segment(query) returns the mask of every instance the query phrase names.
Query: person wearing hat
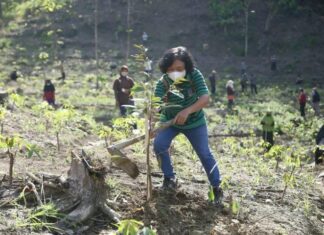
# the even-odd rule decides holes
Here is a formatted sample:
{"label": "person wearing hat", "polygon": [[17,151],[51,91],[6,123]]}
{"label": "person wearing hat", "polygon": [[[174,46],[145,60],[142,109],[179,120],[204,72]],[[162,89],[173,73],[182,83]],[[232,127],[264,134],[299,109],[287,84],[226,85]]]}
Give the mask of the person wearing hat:
{"label": "person wearing hat", "polygon": [[268,151],[274,144],[273,135],[275,123],[274,119],[272,115],[271,111],[267,111],[266,115],[265,115],[261,121],[261,123],[263,131],[262,136],[263,136],[263,140],[269,144],[268,147]]}
{"label": "person wearing hat", "polygon": [[228,104],[228,108],[231,109],[233,107],[234,103],[234,97],[235,93],[234,86],[234,82],[231,80],[229,80],[226,85],[227,94]]}
{"label": "person wearing hat", "polygon": [[49,105],[53,105],[54,107],[55,103],[55,88],[53,84],[50,79],[46,79],[45,82],[43,90],[44,94],[43,92],[43,100],[47,102],[48,102]]}
{"label": "person wearing hat", "polygon": [[114,93],[115,95],[116,105],[120,110],[120,114],[125,117],[127,111],[125,106],[123,105],[134,105],[131,94],[131,89],[134,85],[134,82],[132,78],[128,76],[128,67],[125,65],[123,65],[120,70],[120,77],[114,81],[113,86]]}

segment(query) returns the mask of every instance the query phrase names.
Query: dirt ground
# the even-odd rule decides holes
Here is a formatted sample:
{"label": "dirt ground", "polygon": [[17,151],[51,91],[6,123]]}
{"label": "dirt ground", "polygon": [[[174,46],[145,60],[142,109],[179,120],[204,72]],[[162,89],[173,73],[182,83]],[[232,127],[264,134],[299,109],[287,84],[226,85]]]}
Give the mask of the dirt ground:
{"label": "dirt ground", "polygon": [[[165,192],[159,189],[162,183],[162,175],[153,157],[153,183],[154,187],[153,200],[146,204],[146,175],[142,174],[134,181],[123,172],[110,164],[104,142],[93,135],[82,135],[71,132],[67,129],[63,131],[62,148],[59,153],[56,148],[55,137],[45,133],[36,135],[27,128],[22,126],[22,116],[28,117],[31,123],[33,119],[28,112],[22,113],[12,112],[10,120],[5,126],[5,132],[11,132],[26,129],[19,134],[27,136],[43,148],[42,157],[25,158],[23,152],[19,153],[15,161],[14,170],[15,183],[14,188],[22,187],[26,172],[40,173],[45,172],[58,175],[65,175],[69,168],[71,149],[80,147],[106,159],[106,164],[111,167],[106,181],[110,189],[109,199],[116,201],[117,206],[115,209],[123,219],[135,219],[155,228],[159,234],[316,234],[323,234],[323,214],[324,210],[323,191],[323,178],[316,178],[314,191],[308,192],[298,192],[299,188],[289,189],[283,201],[280,200],[283,187],[279,179],[267,185],[263,181],[258,184],[252,184],[253,172],[243,167],[249,156],[235,156],[231,158],[222,151],[221,140],[210,138],[211,145],[221,165],[221,172],[232,169],[228,188],[225,192],[225,208],[218,208],[208,202],[207,194],[208,190],[208,183],[199,161],[183,159],[179,156],[174,161],[179,172],[178,179],[181,187],[175,192]],[[21,212],[21,206],[0,207],[0,234],[50,234],[46,231],[34,232],[18,228],[14,225]],[[79,234],[113,234],[114,227],[106,216],[99,213],[79,228]],[[312,204],[309,213],[305,213],[302,206],[295,204],[296,195],[304,193]],[[130,148],[126,151],[128,156],[138,163],[141,172],[145,172],[145,164],[144,157],[138,157],[135,150]],[[0,179],[7,175],[9,162],[8,158],[0,157]],[[312,166],[306,166],[303,170],[311,172],[315,177],[321,173],[320,169],[315,170]],[[239,202],[239,212],[234,214],[232,211],[231,206],[235,200]],[[1,186],[1,191],[8,188],[8,183],[5,179]],[[142,144],[138,144],[137,148],[141,148]],[[272,168],[270,173],[275,174]]]}

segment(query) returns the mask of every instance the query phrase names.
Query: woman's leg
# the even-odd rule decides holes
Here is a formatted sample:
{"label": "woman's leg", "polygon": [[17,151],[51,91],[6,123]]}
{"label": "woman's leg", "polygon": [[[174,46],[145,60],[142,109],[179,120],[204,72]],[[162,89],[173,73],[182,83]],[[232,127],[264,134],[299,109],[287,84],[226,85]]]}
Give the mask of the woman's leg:
{"label": "woman's leg", "polygon": [[154,142],[154,151],[160,163],[165,178],[174,178],[175,176],[171,162],[169,150],[172,140],[180,133],[177,129],[173,127],[169,127],[169,128],[163,130],[156,135]]}
{"label": "woman's leg", "polygon": [[304,117],[305,117],[305,104],[301,104],[300,106],[301,112],[301,116]]}
{"label": "woman's leg", "polygon": [[206,172],[209,180],[212,186],[217,188],[220,184],[220,175],[216,160],[215,159],[209,147],[208,140],[208,136],[207,127],[208,126],[204,125],[199,127],[191,129],[181,131],[188,139],[199,157]]}

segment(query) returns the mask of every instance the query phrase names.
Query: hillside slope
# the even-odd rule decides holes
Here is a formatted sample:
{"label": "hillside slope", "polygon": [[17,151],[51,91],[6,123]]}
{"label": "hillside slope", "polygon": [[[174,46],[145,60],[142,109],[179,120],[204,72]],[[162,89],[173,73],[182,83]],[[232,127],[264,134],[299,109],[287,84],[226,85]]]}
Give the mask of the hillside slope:
{"label": "hillside slope", "polygon": [[[149,37],[148,46],[151,57],[156,62],[166,48],[181,45],[188,47],[192,52],[200,68],[207,73],[212,69],[223,71],[238,73],[243,51],[244,42],[242,25],[238,24],[228,29],[229,33],[225,34],[223,28],[215,26],[208,1],[189,0],[185,1],[175,0],[156,0],[152,1],[132,0],[130,10],[130,45],[141,43],[141,36],[144,31],[148,33]],[[324,61],[324,30],[321,26],[324,21],[323,17],[314,12],[311,15],[304,11],[297,14],[279,14],[273,18],[269,33],[265,34],[264,27],[268,11],[263,1],[257,1],[250,7],[255,13],[250,13],[250,34],[249,55],[245,59],[250,69],[261,77],[268,77],[270,55],[276,54],[279,61],[280,74],[289,79],[294,79],[298,73],[309,79],[323,80],[322,76],[323,70],[321,65]],[[91,0],[74,1],[70,7],[45,17],[37,17],[32,14],[26,20],[20,21],[16,29],[6,33],[13,40],[13,44],[22,48],[15,53],[15,59],[20,61],[21,65],[31,62],[30,58],[37,60],[39,52],[50,50],[52,46],[46,34],[52,30],[59,30],[56,39],[63,41],[65,45],[57,47],[57,56],[66,60],[78,58],[89,59],[94,58],[94,7]],[[102,62],[112,62],[123,63],[125,55],[127,40],[127,1],[99,1],[98,25],[99,45],[99,56]]]}

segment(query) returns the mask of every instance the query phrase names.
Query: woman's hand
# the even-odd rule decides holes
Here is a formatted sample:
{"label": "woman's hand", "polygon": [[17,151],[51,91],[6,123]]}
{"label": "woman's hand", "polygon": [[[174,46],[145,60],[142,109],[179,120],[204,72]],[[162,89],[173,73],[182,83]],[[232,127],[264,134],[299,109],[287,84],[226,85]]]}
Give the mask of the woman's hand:
{"label": "woman's hand", "polygon": [[174,119],[174,123],[178,125],[184,125],[190,114],[198,111],[207,106],[209,101],[209,96],[207,95],[203,95],[192,105],[190,106],[178,113]]}
{"label": "woman's hand", "polygon": [[174,123],[178,125],[184,125],[190,114],[191,113],[189,109],[185,109],[181,111],[176,115],[176,117],[174,119]]}

